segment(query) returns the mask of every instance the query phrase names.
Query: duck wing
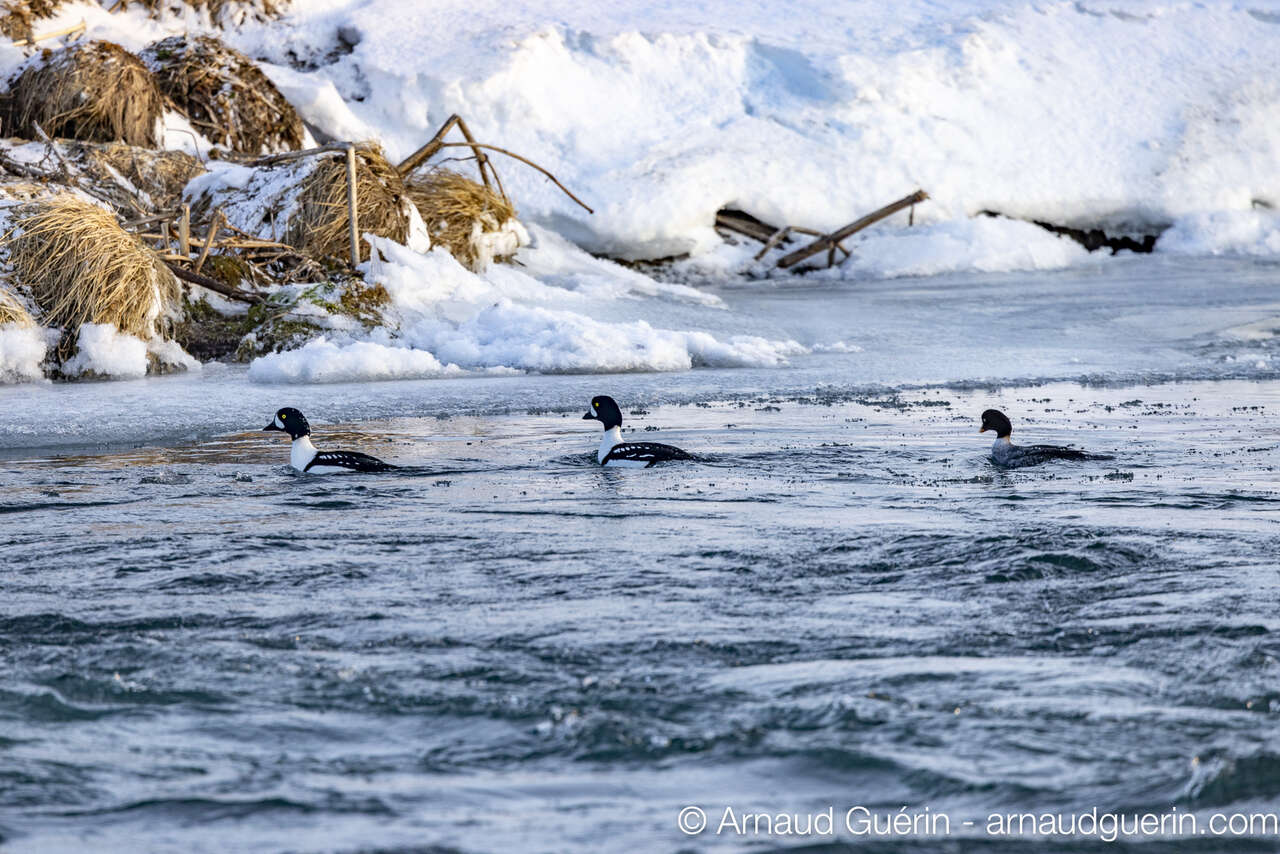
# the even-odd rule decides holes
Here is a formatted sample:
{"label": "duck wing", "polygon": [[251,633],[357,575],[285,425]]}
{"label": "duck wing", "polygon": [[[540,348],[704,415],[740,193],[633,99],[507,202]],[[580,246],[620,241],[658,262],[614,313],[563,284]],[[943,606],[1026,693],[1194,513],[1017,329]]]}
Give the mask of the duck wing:
{"label": "duck wing", "polygon": [[615,445],[600,464],[605,465],[613,461],[623,461],[644,462],[650,465],[660,462],[674,460],[689,460],[693,459],[692,455],[674,446],[659,443],[641,442],[625,442]]}
{"label": "duck wing", "polygon": [[318,467],[337,467],[359,472],[381,472],[395,469],[397,466],[391,465],[364,453],[347,451],[321,451],[308,463],[304,471],[308,471]]}
{"label": "duck wing", "polygon": [[1115,459],[1109,455],[1092,454],[1079,449],[1065,446],[1045,445],[1032,445],[1018,448],[1016,465],[1031,465],[1054,460],[1091,461],[1101,461]]}

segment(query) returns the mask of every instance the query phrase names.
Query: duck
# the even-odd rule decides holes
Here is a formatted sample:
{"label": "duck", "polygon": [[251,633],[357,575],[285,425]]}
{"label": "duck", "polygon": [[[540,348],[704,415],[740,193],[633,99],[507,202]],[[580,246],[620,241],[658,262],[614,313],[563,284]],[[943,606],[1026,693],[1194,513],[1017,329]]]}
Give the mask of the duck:
{"label": "duck", "polygon": [[589,410],[583,415],[583,420],[596,420],[601,422],[604,432],[597,454],[597,461],[603,467],[648,468],[660,462],[679,460],[693,460],[693,456],[683,450],[670,445],[648,442],[624,442],[621,437],[622,413],[615,400],[608,396],[595,396],[591,401]]}
{"label": "duck", "polygon": [[285,432],[291,437],[290,466],[301,473],[321,474],[347,472],[385,472],[398,467],[363,453],[343,450],[335,451],[319,451],[310,440],[311,428],[305,416],[296,408],[288,407],[277,410],[272,421],[262,430]]}
{"label": "duck", "polygon": [[1063,446],[1043,445],[1018,446],[1011,443],[1012,423],[1002,411],[989,409],[982,412],[980,434],[990,430],[994,431],[997,437],[992,447],[991,457],[997,465],[1008,468],[1015,468],[1034,465],[1054,460],[1111,460],[1112,456],[1091,454],[1079,449]]}

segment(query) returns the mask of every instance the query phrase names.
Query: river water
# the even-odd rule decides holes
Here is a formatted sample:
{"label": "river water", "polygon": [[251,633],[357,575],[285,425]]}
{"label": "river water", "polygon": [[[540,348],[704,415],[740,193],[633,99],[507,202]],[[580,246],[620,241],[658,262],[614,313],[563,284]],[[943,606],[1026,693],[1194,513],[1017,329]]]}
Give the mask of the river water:
{"label": "river water", "polygon": [[[255,386],[239,368],[208,366],[200,375],[115,383],[0,388],[0,845],[6,850],[580,852],[847,850],[846,810],[947,816],[952,834],[882,837],[870,850],[1023,850],[1026,839],[987,834],[991,814],[1109,812],[1211,815],[1274,811],[1280,782],[1280,540],[1280,266],[1242,261],[1127,259],[1062,273],[837,283],[713,282],[729,310],[649,304],[620,307],[666,323],[792,339],[820,349],[781,368],[660,374],[486,377],[363,385]],[[311,416],[318,446],[359,449],[407,466],[388,475],[298,476],[286,468],[287,442],[256,430],[285,404]],[[694,463],[620,472],[592,464],[599,426],[579,419],[590,396],[617,396],[634,437],[672,442],[700,456]],[[977,416],[994,405],[1012,417],[1015,441],[1072,443],[1116,458],[1005,471],[991,465]],[[835,810],[833,834],[721,828],[726,811],[807,816]],[[1202,850],[1274,850],[1280,836],[1254,833],[1251,840],[1202,838]],[[709,828],[691,836],[676,827],[683,807],[703,809]],[[1097,839],[1053,837],[1056,850],[1099,851]]]}

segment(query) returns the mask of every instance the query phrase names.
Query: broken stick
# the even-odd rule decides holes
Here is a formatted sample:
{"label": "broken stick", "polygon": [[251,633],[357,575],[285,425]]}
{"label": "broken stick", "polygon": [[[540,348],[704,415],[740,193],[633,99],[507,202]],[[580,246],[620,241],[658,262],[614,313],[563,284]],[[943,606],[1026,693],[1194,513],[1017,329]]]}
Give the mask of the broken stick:
{"label": "broken stick", "polygon": [[790,267],[823,251],[831,250],[841,241],[853,234],[899,211],[929,198],[927,193],[922,190],[916,192],[881,208],[785,256],[778,261],[777,266],[784,269]]}
{"label": "broken stick", "polygon": [[194,266],[194,272],[198,274],[209,254],[211,248],[216,239],[220,225],[220,220],[226,219],[220,206],[215,211],[211,219],[208,232],[204,243],[200,253]]}
{"label": "broken stick", "polygon": [[211,290],[229,298],[252,304],[257,304],[263,302],[263,298],[256,294],[238,290],[218,280],[187,270],[171,260],[165,260],[166,264],[176,277],[183,280]]}

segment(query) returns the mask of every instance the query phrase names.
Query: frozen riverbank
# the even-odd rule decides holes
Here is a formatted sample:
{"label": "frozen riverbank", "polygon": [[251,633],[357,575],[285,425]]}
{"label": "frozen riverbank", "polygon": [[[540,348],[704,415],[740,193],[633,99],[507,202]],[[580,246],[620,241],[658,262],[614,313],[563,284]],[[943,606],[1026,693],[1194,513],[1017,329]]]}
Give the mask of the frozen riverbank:
{"label": "frozen riverbank", "polygon": [[297,405],[321,423],[407,416],[574,410],[596,393],[609,392],[631,404],[682,403],[767,392],[846,393],[927,386],[961,388],[1077,380],[1101,384],[1225,378],[1274,379],[1280,372],[1280,300],[1275,296],[1275,265],[1241,260],[1166,261],[1134,258],[1082,269],[1031,275],[956,275],[850,283],[805,280],[786,288],[742,281],[709,290],[718,304],[700,305],[682,301],[604,298],[587,304],[595,318],[631,324],[640,318],[666,327],[699,329],[718,337],[747,336],[796,342],[800,349],[781,365],[664,373],[491,376],[473,371],[445,379],[317,384],[254,382],[245,368],[209,365],[198,374],[113,383],[39,384],[0,387],[0,447],[8,450],[176,441],[260,426],[264,415],[283,405]]}

